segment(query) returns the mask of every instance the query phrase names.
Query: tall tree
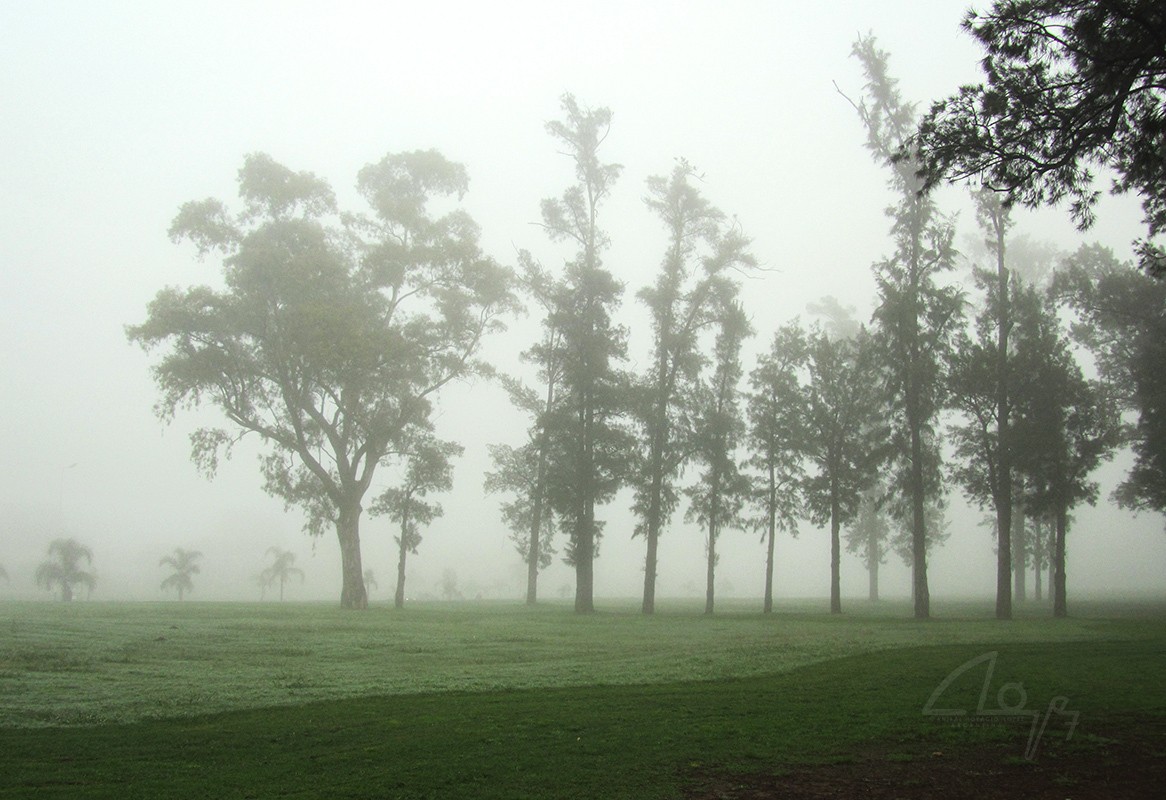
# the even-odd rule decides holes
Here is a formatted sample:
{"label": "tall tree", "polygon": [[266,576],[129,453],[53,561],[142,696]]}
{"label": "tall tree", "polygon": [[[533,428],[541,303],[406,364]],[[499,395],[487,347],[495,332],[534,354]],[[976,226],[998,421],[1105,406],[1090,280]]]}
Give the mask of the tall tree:
{"label": "tall tree", "polygon": [[[929,497],[925,515],[925,554],[931,553],[943,545],[950,537],[950,529],[942,499],[937,497]],[[915,557],[914,531],[913,518],[908,514],[892,517],[893,526],[890,541],[890,547],[902,560],[907,567],[912,567]],[[900,511],[908,510],[900,507]]]}
{"label": "tall tree", "polygon": [[511,307],[510,273],[480,253],[477,227],[463,210],[435,216],[427,209],[430,197],[463,197],[468,181],[465,169],[432,150],[391,155],[360,170],[356,186],[372,208],[372,215],[341,214],[330,186],[312,173],[291,171],[263,154],[248,155],[238,176],[243,210],[234,214],[216,199],[184,204],[170,228],[171,238],[191,240],[202,256],[214,250],[222,255],[225,288],[164,289],[152,300],[145,323],[127,328],[129,338],[148,349],[164,346],[169,350],[152,371],[162,394],[159,415],[169,421],[180,408],[205,404],[219,408],[232,428],[202,428],[192,435],[193,460],[209,476],[240,437],[255,433],[268,448],[263,464],[266,491],[304,509],[308,533],[318,535],[333,525],[339,542],[343,576],[342,607],[360,609],[368,605],[361,564],[359,528],[363,500],[378,466],[392,455],[411,429],[427,427],[434,396],[449,382],[482,370],[475,358],[484,335],[500,327],[499,315]]}
{"label": "tall tree", "polygon": [[887,69],[888,56],[870,36],[860,38],[852,48],[867,75],[866,96],[856,107],[867,130],[867,146],[877,160],[889,167],[889,183],[900,200],[891,211],[895,253],[874,266],[880,299],[874,316],[885,365],[905,477],[905,489],[910,502],[914,541],[913,568],[914,616],[928,619],[930,603],[926,558],[927,444],[943,403],[944,365],[961,316],[962,298],[956,290],[939,284],[936,279],[953,264],[953,226],[939,211],[932,197],[925,191],[914,160],[896,158],[915,129],[915,106],[903,101]]}
{"label": "tall tree", "polygon": [[769,351],[759,358],[757,367],[750,373],[747,410],[746,451],[751,454],[744,465],[750,470],[745,474],[750,482],[749,504],[761,514],[752,523],[752,527],[762,532],[762,541],[767,545],[763,613],[772,612],[776,533],[781,530],[797,536],[797,522],[803,511],[802,486],[805,478],[804,454],[807,432],[807,397],[798,375],[805,365],[807,345],[801,326],[795,320],[776,331]]}
{"label": "tall tree", "polygon": [[35,575],[36,584],[49,591],[58,588],[62,602],[71,602],[75,595],[74,588],[79,585],[84,585],[91,593],[95,585],[96,577],[92,570],[83,569],[82,561],[91,566],[93,559],[92,549],[72,538],[58,538],[51,542],[48,548],[47,559],[38,566]]}
{"label": "tall tree", "polygon": [[199,551],[189,550],[179,547],[171,554],[160,559],[159,566],[171,567],[172,573],[162,581],[160,588],[164,591],[175,589],[178,593],[179,602],[183,600],[185,593],[193,591],[193,583],[192,576],[200,572],[200,566],[198,562],[202,555]]}
{"label": "tall tree", "polygon": [[519,258],[522,269],[519,283],[525,294],[536,302],[543,312],[543,339],[521,354],[522,360],[535,364],[542,387],[541,392],[531,388],[516,379],[503,376],[501,381],[513,404],[532,419],[527,442],[518,448],[507,445],[489,446],[494,471],[486,474],[484,487],[487,492],[513,493],[514,499],[501,505],[503,519],[510,528],[512,541],[527,567],[526,604],[537,604],[539,571],[549,566],[553,557],[554,514],[547,495],[550,448],[549,421],[558,401],[562,367],[561,331],[556,327],[554,313],[555,304],[565,291],[565,286],[537,263],[527,251],[520,251]]}
{"label": "tall tree", "polygon": [[686,161],[680,160],[669,177],[649,177],[647,204],[661,219],[668,233],[668,247],[655,283],[638,294],[652,316],[653,342],[651,367],[638,386],[642,399],[637,410],[642,450],[647,454],[642,469],[634,470],[636,534],[645,536],[646,549],[642,611],[647,615],[654,612],[659,538],[677,504],[676,480],[689,451],[685,422],[701,360],[698,350],[698,333],[716,320],[721,307],[737,290],[727,271],[755,266],[754,258],[746,252],[748,242],[735,227],[725,225],[725,216],[702,196],[693,182],[700,178]]}
{"label": "tall tree", "polygon": [[1100,382],[1087,380],[1074,358],[1051,301],[1034,305],[1018,326],[1018,374],[1024,378],[1018,387],[1016,438],[1017,466],[1025,477],[1025,506],[1034,513],[1051,515],[1055,522],[1052,589],[1055,616],[1067,616],[1065,545],[1069,511],[1080,502],[1095,503],[1098,487],[1088,476],[1102,461],[1107,460],[1123,438],[1117,407]]}
{"label": "tall tree", "polygon": [[857,512],[845,535],[847,551],[859,556],[868,572],[868,599],[872,602],[879,601],[879,567],[885,560],[890,548],[891,525],[882,503],[885,488],[877,483],[862,493]]}
{"label": "tall tree", "polygon": [[398,485],[386,489],[376,498],[370,510],[373,515],[385,515],[399,524],[399,533],[394,539],[398,547],[397,581],[394,599],[395,608],[403,608],[405,599],[406,560],[409,553],[416,554],[421,540],[421,529],[443,515],[441,504],[428,502],[424,499],[432,492],[448,491],[452,486],[453,467],[450,460],[462,454],[465,448],[455,443],[440,441],[426,434],[409,444],[403,456],[404,470]]}
{"label": "tall tree", "polygon": [[1130,432],[1135,461],[1127,477],[1114,493],[1119,504],[1132,509],[1166,512],[1166,374],[1161,367],[1166,361],[1166,282],[1149,279],[1128,264],[1120,263],[1111,251],[1093,244],[1081,248],[1067,260],[1054,282],[1054,290],[1076,313],[1080,322],[1072,328],[1073,337],[1089,349],[1109,390],[1125,409],[1137,412],[1137,420]]}
{"label": "tall tree", "polygon": [[698,388],[694,456],[703,468],[697,482],[685,491],[691,501],[686,517],[703,525],[706,531],[706,614],[714,613],[715,595],[715,569],[718,559],[715,545],[723,529],[742,525],[741,513],[750,486],[738,468],[736,454],[745,426],[740,407],[739,386],[742,375],[740,352],[744,339],[752,333],[742,306],[734,299],[724,304],[720,310],[718,330],[714,347],[715,366],[710,382]]}
{"label": "tall tree", "polygon": [[1093,169],[1110,167],[1117,175],[1112,187],[1114,193],[1136,192],[1141,196],[1150,238],[1139,245],[1144,267],[1155,275],[1166,271],[1166,252],[1152,240],[1166,228],[1166,173],[1163,169],[1163,80],[1166,75],[1166,5],[1159,0],[996,0],[987,13],[969,12],[962,25],[986,50],[982,63],[987,83],[962,87],[957,94],[935,103],[920,125],[913,149],[928,187],[944,179],[959,180],[975,177],[1004,195],[1006,203],[1019,202],[1031,207],[1071,200],[1070,214],[1082,229],[1091,225],[1099,192],[1095,187]]}
{"label": "tall tree", "polygon": [[992,270],[977,267],[973,269],[974,279],[984,296],[984,305],[975,320],[973,335],[960,331],[952,354],[948,385],[950,403],[963,415],[964,423],[951,429],[961,464],[952,470],[969,496],[983,507],[990,503],[995,512],[997,543],[996,618],[1012,619],[1013,545],[1011,539],[1013,527],[1013,485],[1009,433],[1011,403],[1009,387],[1013,381],[1009,350],[1013,282],[1006,261],[1006,235],[1012,224],[1009,211],[994,193],[982,190],[975,194],[977,220],[985,237],[985,245],[996,262]]}
{"label": "tall tree", "polygon": [[259,578],[260,585],[264,588],[278,582],[280,592],[279,599],[283,603],[285,583],[294,577],[299,577],[302,583],[305,577],[303,570],[294,566],[296,557],[294,553],[277,547],[269,547],[266,553],[272,556],[272,563],[264,569]]}
{"label": "tall tree", "polygon": [[552,240],[570,242],[579,248],[575,258],[567,262],[561,287],[556,296],[548,324],[559,333],[557,361],[561,366],[561,394],[546,418],[548,429],[548,498],[569,536],[565,555],[576,571],[575,611],[585,614],[594,611],[594,567],[602,526],[596,515],[596,506],[612,498],[625,479],[625,461],[631,448],[622,423],[626,408],[626,379],[616,366],[626,358],[626,331],[610,317],[620,300],[623,286],[603,267],[600,255],[609,242],[597,223],[599,209],[622,169],[620,165],[603,163],[598,153],[610,130],[611,112],[605,108],[584,108],[569,94],[562,97],[563,119],[547,123],[547,129],[574,163],[576,182],[559,198],[542,201],[542,226]]}
{"label": "tall tree", "polygon": [[853,339],[833,339],[820,330],[814,330],[808,340],[807,433],[804,452],[814,470],[803,482],[807,507],[815,524],[829,524],[831,553],[830,604],[832,613],[841,613],[840,586],[841,528],[855,518],[863,492],[875,481],[875,469],[886,453],[886,432],[879,423],[882,412],[870,336],[864,332]]}

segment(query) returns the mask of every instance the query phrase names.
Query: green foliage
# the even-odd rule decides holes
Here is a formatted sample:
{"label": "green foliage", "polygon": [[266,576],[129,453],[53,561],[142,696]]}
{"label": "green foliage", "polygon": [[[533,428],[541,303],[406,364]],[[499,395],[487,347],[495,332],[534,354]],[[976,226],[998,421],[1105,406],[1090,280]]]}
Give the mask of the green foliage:
{"label": "green foliage", "polygon": [[1072,327],[1073,338],[1088,347],[1110,394],[1125,408],[1136,411],[1139,417],[1129,433],[1136,461],[1125,481],[1116,490],[1113,497],[1125,507],[1141,510],[1166,511],[1166,376],[1161,367],[1166,361],[1166,284],[1146,277],[1128,264],[1119,263],[1111,251],[1097,246],[1084,246],[1066,261],[1054,284],[1054,290],[1078,314],[1079,322]]}
{"label": "green foliage", "polygon": [[448,382],[486,369],[474,359],[484,336],[500,327],[499,315],[511,308],[510,273],[479,252],[477,225],[460,209],[437,217],[427,209],[431,197],[462,196],[468,184],[464,168],[431,151],[390,155],[360,170],[357,186],[373,214],[340,214],[329,185],[310,173],[295,173],[263,154],[249,154],[238,174],[244,209],[234,215],[217,199],[185,204],[169,230],[174,240],[189,239],[203,256],[213,251],[222,254],[225,288],[163,289],[150,304],[146,322],[126,329],[130,339],[145,348],[166,350],[152,371],[162,394],[157,413],[167,421],[181,408],[210,405],[222,412],[230,427],[198,430],[192,437],[192,460],[209,475],[239,436],[257,434],[269,448],[262,462],[266,491],[304,509],[308,531],[317,535],[335,525],[344,563],[343,605],[364,607],[357,536],[361,503],[376,470],[413,430],[427,430],[433,396]]}
{"label": "green foliage", "polygon": [[82,560],[92,566],[93,556],[91,549],[72,538],[58,538],[50,543],[47,554],[48,558],[37,567],[35,579],[37,585],[51,592],[55,588],[59,589],[62,602],[71,602],[74,598],[74,588],[79,585],[85,586],[91,594],[96,582],[95,574],[82,568]]}
{"label": "green foliage", "polygon": [[543,569],[551,565],[555,551],[552,541],[554,526],[554,513],[549,503],[543,502],[540,481],[540,449],[537,441],[529,441],[520,448],[496,444],[487,446],[494,469],[485,475],[484,490],[488,493],[508,492],[513,494],[513,499],[503,502],[500,507],[503,520],[511,532],[511,540],[525,564],[530,562],[532,536],[537,536],[538,568]]}
{"label": "green foliage", "polygon": [[269,547],[266,553],[272,556],[272,563],[261,572],[258,580],[262,589],[277,583],[279,587],[279,600],[283,603],[285,583],[294,577],[299,577],[302,583],[305,576],[303,570],[294,566],[296,557],[294,553],[277,547]]}
{"label": "green foliage", "polygon": [[[1166,186],[1162,171],[1163,111],[1162,77],[1166,69],[1162,32],[1166,27],[1166,6],[1157,0],[1125,0],[1103,3],[1081,0],[997,0],[985,14],[969,11],[962,26],[983,45],[986,84],[963,86],[957,94],[935,103],[920,125],[911,153],[918,159],[928,187],[944,179],[977,178],[1012,201],[1034,207],[1070,199],[1072,218],[1084,229],[1092,223],[1099,191],[1094,188],[1094,168],[1110,168],[1118,174],[1112,191],[1140,193],[1151,239],[1166,229]],[[1161,247],[1145,241],[1142,246],[1143,265],[1152,272],[1160,273],[1166,263]]]}

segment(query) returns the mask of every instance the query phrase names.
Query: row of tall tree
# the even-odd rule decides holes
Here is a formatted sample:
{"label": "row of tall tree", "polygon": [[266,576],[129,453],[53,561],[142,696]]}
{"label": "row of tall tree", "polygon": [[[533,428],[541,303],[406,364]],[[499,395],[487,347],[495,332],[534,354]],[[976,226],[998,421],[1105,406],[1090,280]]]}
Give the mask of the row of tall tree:
{"label": "row of tall tree", "polygon": [[[459,449],[437,438],[431,413],[436,395],[453,380],[492,371],[477,359],[481,344],[525,293],[543,314],[542,337],[524,353],[539,375],[537,387],[504,378],[515,404],[530,416],[529,437],[521,447],[496,447],[486,489],[512,493],[503,510],[529,566],[528,601],[536,599],[538,570],[552,557],[551,530],[565,532],[564,557],[576,569],[576,610],[593,610],[594,565],[605,528],[598,512],[625,485],[634,491],[635,533],[646,541],[643,611],[653,612],[660,537],[686,494],[690,518],[705,529],[711,577],[720,531],[744,523],[748,507],[769,540],[805,515],[829,527],[836,566],[840,529],[853,517],[875,471],[885,476],[881,503],[909,527],[915,615],[928,617],[927,511],[942,499],[941,412],[957,407],[968,422],[957,434],[957,480],[994,509],[998,543],[997,614],[1011,616],[1011,519],[1016,507],[1057,520],[1059,613],[1064,613],[1064,531],[1072,505],[1097,493],[1088,473],[1120,440],[1115,401],[1140,414],[1131,434],[1139,465],[1118,498],[1132,507],[1163,509],[1162,380],[1156,376],[1163,312],[1159,294],[1132,323],[1115,306],[1134,272],[1082,256],[1055,295],[1076,313],[1078,341],[1096,350],[1105,383],[1085,380],[1052,301],[1016,278],[1006,251],[1010,204],[1079,197],[1079,220],[1089,222],[1082,158],[1113,164],[1146,199],[1152,237],[1161,226],[1157,140],[1139,133],[1160,117],[1160,56],[1109,58],[1148,45],[1145,9],[1046,6],[1039,0],[1000,0],[986,24],[966,23],[989,47],[989,89],[967,90],[920,121],[888,73],[886,56],[868,36],[854,46],[868,79],[858,110],[871,154],[886,167],[894,195],[891,254],[874,265],[879,295],[870,331],[782,330],[742,394],[741,345],[750,330],[735,277],[756,268],[746,236],[698,193],[696,172],[687,162],[648,183],[647,203],[669,235],[657,280],[638,294],[652,318],[652,365],[640,375],[626,371],[627,330],[615,321],[624,287],[606,266],[601,210],[622,170],[601,157],[612,114],[563,97],[563,116],[546,127],[575,170],[562,195],[541,202],[541,225],[549,239],[575,251],[558,270],[523,252],[518,275],[480,252],[477,227],[463,211],[431,213],[431,198],[460,199],[467,187],[466,169],[433,151],[392,154],[360,171],[357,184],[372,213],[342,213],[327,182],[253,153],[239,172],[240,211],[214,199],[183,205],[170,234],[223,257],[224,288],[163,289],[128,336],[145,348],[167,348],[154,370],[166,420],[187,405],[214,404],[231,424],[192,435],[194,461],[209,475],[241,435],[255,434],[269,447],[263,463],[265,490],[304,510],[309,533],[335,529],[343,566],[342,606],[367,606],[358,528],[377,470],[396,465],[403,481],[371,504],[399,522],[400,572],[423,524],[441,512],[425,495],[450,488],[449,460]],[[928,190],[940,180],[964,174],[990,177],[978,208],[997,266],[978,277],[985,302],[966,329],[967,298],[951,285],[954,226]],[[1095,135],[1075,140],[1056,103],[1108,110],[1123,137],[1122,149],[1108,151]],[[1014,121],[1027,115],[1052,118],[1032,129],[1056,132],[1038,172],[1018,173],[1010,165],[1030,159]],[[1151,273],[1161,250],[1145,242],[1139,251]],[[687,487],[678,482],[686,465],[700,473]],[[986,163],[967,153],[995,147]],[[1024,83],[1024,59],[1036,80]]]}

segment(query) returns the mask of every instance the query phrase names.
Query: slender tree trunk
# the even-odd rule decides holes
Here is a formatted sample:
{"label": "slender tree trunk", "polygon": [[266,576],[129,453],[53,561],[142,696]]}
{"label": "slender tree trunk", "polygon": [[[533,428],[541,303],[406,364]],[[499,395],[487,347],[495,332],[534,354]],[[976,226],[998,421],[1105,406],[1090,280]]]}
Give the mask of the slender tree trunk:
{"label": "slender tree trunk", "polygon": [[367,608],[367,592],[364,584],[360,550],[359,521],[362,509],[358,500],[342,503],[337,522],[337,531],[342,563],[342,587],[341,604],[342,608],[362,610]]}
{"label": "slender tree trunk", "polygon": [[840,520],[841,510],[838,503],[836,489],[832,488],[831,509],[831,574],[830,597],[830,612],[834,614],[841,614],[840,587]]}
{"label": "slender tree trunk", "polygon": [[1022,602],[1026,601],[1027,589],[1026,581],[1027,573],[1028,532],[1026,530],[1024,513],[1018,513],[1013,516],[1013,546],[1014,556],[1013,561],[1014,581],[1013,594],[1016,601]]}
{"label": "slender tree trunk", "polygon": [[912,458],[910,468],[911,496],[913,517],[912,532],[913,573],[912,589],[914,614],[915,619],[929,619],[930,598],[927,577],[925,501],[925,486],[923,476],[921,422],[913,422],[909,420]]}
{"label": "slender tree trunk", "polygon": [[1008,272],[1005,266],[1004,253],[1004,218],[998,215],[994,219],[996,238],[998,293],[996,380],[997,442],[997,462],[995,496],[998,538],[996,618],[1006,620],[1012,618],[1012,494],[1011,460],[1009,426],[1008,368],[1008,341],[1010,324]]}
{"label": "slender tree trunk", "polygon": [[[646,534],[646,547],[642,614],[653,614],[658,565],[658,540],[662,524],[663,487],[665,475],[665,448],[668,437],[667,424],[667,397],[658,397],[653,412],[656,418],[651,423],[649,466],[651,479]],[[666,374],[667,363],[660,363],[656,368]],[[665,381],[664,376],[658,376],[658,380]],[[659,391],[663,393],[667,390],[662,387]]]}
{"label": "slender tree trunk", "polygon": [[773,464],[769,468],[768,503],[767,559],[766,564],[765,587],[763,606],[763,613],[771,613],[773,605],[773,582],[775,562],[776,514],[776,482]]}
{"label": "slender tree trunk", "polygon": [[1053,581],[1054,603],[1053,613],[1054,617],[1067,617],[1066,588],[1066,565],[1065,561],[1066,553],[1065,542],[1067,523],[1067,511],[1063,505],[1056,509],[1056,529],[1054,549],[1054,568]]}
{"label": "slender tree trunk", "polygon": [[397,574],[397,580],[394,599],[394,607],[401,610],[404,606],[405,599],[406,564],[408,549],[408,516],[406,515],[401,524],[399,540]]}
{"label": "slender tree trunk", "polygon": [[1047,601],[1054,601],[1055,591],[1055,579],[1056,547],[1057,539],[1055,515],[1053,517],[1046,520],[1047,530],[1047,556],[1048,580]]}
{"label": "slender tree trunk", "polygon": [[714,587],[716,556],[716,542],[717,534],[715,520],[710,520],[708,527],[707,556],[706,569],[706,597],[705,614],[714,614],[714,607],[715,591]]}
{"label": "slender tree trunk", "polygon": [[868,539],[868,550],[867,555],[869,579],[869,600],[876,603],[879,599],[879,591],[878,587],[880,554],[877,540],[872,532]]}
{"label": "slender tree trunk", "polygon": [[1032,526],[1033,542],[1032,548],[1034,565],[1034,594],[1035,600],[1039,602],[1043,599],[1043,592],[1042,579],[1043,575],[1042,558],[1044,552],[1043,548],[1043,522],[1038,518],[1033,520]]}
{"label": "slender tree trunk", "polygon": [[581,408],[582,440],[579,445],[582,462],[582,478],[580,516],[577,525],[575,556],[576,564],[576,588],[575,613],[592,613],[594,609],[594,597],[593,593],[595,540],[595,522],[593,438],[594,413],[590,392],[586,392]]}

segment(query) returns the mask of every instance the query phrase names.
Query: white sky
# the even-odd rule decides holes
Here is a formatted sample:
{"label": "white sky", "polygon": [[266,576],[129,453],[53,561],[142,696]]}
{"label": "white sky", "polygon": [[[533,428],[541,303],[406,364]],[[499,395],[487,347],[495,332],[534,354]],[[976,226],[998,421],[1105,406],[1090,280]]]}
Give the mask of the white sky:
{"label": "white sky", "polygon": [[[530,249],[550,267],[566,256],[534,227],[540,199],[561,193],[572,171],[543,130],[564,91],[615,113],[605,157],[626,167],[601,220],[614,242],[605,262],[628,287],[621,319],[631,327],[634,356],[650,346],[633,293],[651,280],[664,247],[658,225],[641,203],[646,176],[667,173],[680,155],[705,172],[705,194],[754,238],[754,253],[770,271],[746,284],[746,304],[763,347],[775,327],[830,293],[868,315],[872,306],[870,264],[888,253],[885,175],[864,150],[862,126],[832,83],[858,98],[863,78],[849,48],[859,32],[875,32],[906,97],[925,104],[977,78],[978,50],[958,28],[966,2],[592,2],[266,3],[28,2],[0,0],[0,453],[0,561],[11,576],[0,597],[42,596],[30,578],[50,539],[73,535],[95,549],[99,599],[160,598],[158,558],[178,545],[205,551],[194,598],[250,598],[268,546],[295,549],[308,579],[288,597],[335,600],[341,583],[334,536],[313,542],[300,531],[300,515],[262,493],[253,449],[242,448],[210,483],[189,464],[187,433],[214,416],[186,415],[167,428],[154,417],[150,358],[126,342],[123,326],[143,320],[146,304],[161,286],[216,281],[219,266],[166,239],[168,224],[182,201],[212,196],[232,200],[242,155],[261,149],[290,167],[324,175],[351,206],[356,170],[389,152],[432,147],[467,165],[472,181],[466,205],[482,227],[486,252],[510,264],[517,248]],[[508,410],[500,389],[481,385],[457,388],[445,397],[438,432],[467,444],[445,517],[430,528],[409,572],[410,595],[434,592],[443,568],[452,567],[468,582],[520,597],[523,571],[481,483],[486,442],[520,442],[525,421]],[[1161,519],[1082,509],[1070,539],[1069,592],[1163,591],[1166,544]],[[976,527],[977,514],[956,513],[950,545],[932,555],[932,597],[994,593],[994,559],[988,530]],[[609,528],[595,572],[600,596],[636,596],[641,587],[643,543],[629,538],[628,497],[622,496],[605,512]],[[827,535],[805,524],[799,541],[779,541],[778,595],[825,596],[829,580]],[[702,535],[679,517],[661,544],[660,591],[664,596],[703,586]],[[752,533],[724,535],[720,570],[737,594],[760,595],[763,551]],[[390,523],[365,517],[364,560],[379,576],[374,600],[390,596],[395,568]],[[1141,216],[1135,201],[1106,201],[1098,228],[1089,234],[1127,256]],[[1072,250],[1081,239],[1059,212],[1020,215],[1018,228]],[[526,319],[488,350],[503,367],[528,343],[535,322]],[[844,557],[843,595],[863,596],[867,578],[856,558]],[[907,571],[896,561],[883,567],[884,593],[906,593]],[[960,190],[943,195],[966,235],[974,222]],[[548,596],[573,577],[557,563],[542,580]],[[1100,474],[1105,497],[1123,471],[1115,466]]]}

